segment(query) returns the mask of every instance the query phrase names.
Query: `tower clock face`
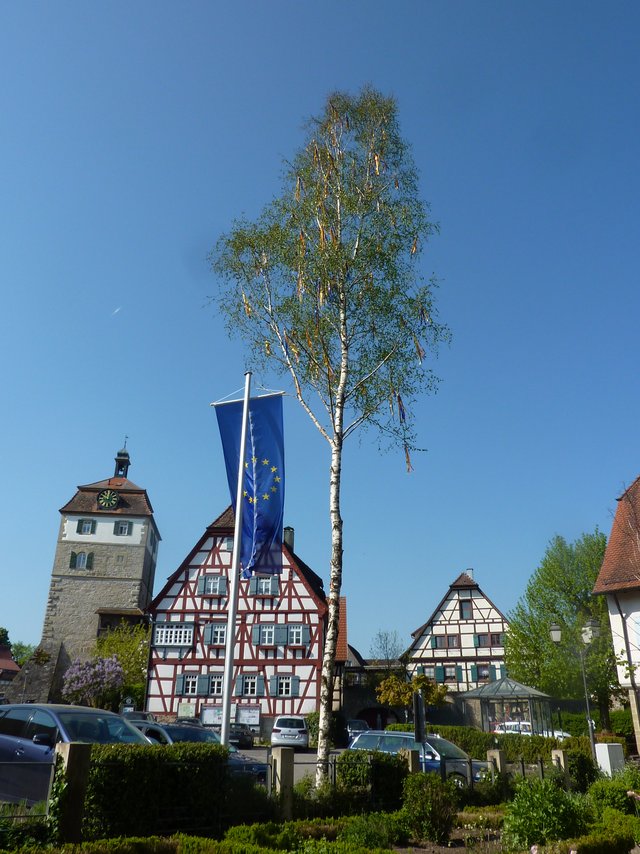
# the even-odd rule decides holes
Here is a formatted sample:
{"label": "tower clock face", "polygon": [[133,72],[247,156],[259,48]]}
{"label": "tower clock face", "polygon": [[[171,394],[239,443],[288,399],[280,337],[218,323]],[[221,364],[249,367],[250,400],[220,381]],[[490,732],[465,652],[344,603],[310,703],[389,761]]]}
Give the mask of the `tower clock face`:
{"label": "tower clock face", "polygon": [[117,505],[119,501],[119,496],[117,492],[111,489],[107,489],[100,492],[97,497],[97,502],[100,508],[105,509],[114,509]]}

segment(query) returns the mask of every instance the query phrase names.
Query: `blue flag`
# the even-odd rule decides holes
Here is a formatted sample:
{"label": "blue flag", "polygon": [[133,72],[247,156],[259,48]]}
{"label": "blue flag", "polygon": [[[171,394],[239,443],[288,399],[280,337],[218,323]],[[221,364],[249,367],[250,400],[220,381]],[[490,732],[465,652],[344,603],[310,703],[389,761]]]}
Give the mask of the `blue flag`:
{"label": "blue flag", "polygon": [[[282,571],[282,542],[284,503],[284,455],[282,394],[250,398],[244,464],[243,499],[240,563],[243,577],[247,578],[253,573],[276,574]],[[236,502],[242,425],[243,400],[215,405],[222,443],[228,482],[234,511]]]}

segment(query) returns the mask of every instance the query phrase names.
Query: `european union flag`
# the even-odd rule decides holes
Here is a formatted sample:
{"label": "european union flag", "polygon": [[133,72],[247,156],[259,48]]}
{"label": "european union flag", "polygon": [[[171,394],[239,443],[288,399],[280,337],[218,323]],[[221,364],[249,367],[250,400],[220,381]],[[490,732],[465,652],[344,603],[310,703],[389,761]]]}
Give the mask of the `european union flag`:
{"label": "european union flag", "polygon": [[[284,455],[282,394],[250,398],[249,405],[244,470],[242,524],[240,562],[243,577],[248,577],[253,573],[278,574],[282,569],[282,542],[284,503]],[[215,405],[221,437],[232,504],[235,512],[244,400]]]}

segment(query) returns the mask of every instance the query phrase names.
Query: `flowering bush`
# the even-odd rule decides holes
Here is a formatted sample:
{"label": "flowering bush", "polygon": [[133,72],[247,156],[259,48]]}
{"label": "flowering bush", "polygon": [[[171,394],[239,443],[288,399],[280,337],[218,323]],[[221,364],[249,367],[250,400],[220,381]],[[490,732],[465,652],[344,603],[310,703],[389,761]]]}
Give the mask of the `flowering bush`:
{"label": "flowering bush", "polygon": [[69,702],[101,708],[108,707],[118,708],[119,693],[124,681],[123,670],[115,655],[108,658],[97,658],[83,662],[77,658],[65,672],[62,692],[63,698]]}

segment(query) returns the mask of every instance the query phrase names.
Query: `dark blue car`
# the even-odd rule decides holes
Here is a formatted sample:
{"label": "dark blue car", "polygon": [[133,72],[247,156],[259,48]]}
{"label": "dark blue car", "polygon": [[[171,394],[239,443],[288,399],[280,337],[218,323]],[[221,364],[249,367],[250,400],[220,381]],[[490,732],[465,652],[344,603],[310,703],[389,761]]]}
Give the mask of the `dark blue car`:
{"label": "dark blue car", "polygon": [[488,771],[488,763],[471,759],[465,752],[451,742],[436,735],[428,735],[424,742],[416,742],[412,733],[380,730],[370,730],[357,734],[347,749],[374,751],[396,754],[403,750],[416,750],[419,754],[422,771],[442,773],[460,787],[470,785],[471,779],[476,783],[485,777]]}
{"label": "dark blue car", "polygon": [[9,704],[0,706],[0,802],[25,802],[30,805],[47,798],[55,759],[55,745],[60,742],[111,743],[149,744],[148,739],[126,720],[117,714],[87,707],[49,704]]}

